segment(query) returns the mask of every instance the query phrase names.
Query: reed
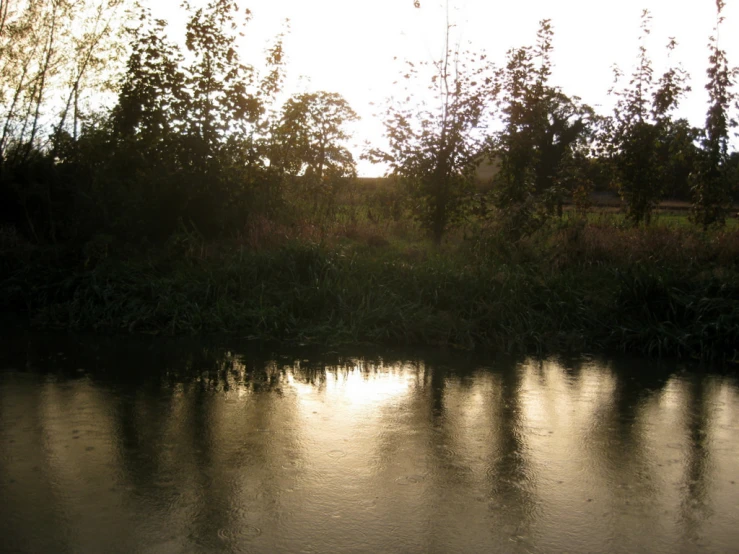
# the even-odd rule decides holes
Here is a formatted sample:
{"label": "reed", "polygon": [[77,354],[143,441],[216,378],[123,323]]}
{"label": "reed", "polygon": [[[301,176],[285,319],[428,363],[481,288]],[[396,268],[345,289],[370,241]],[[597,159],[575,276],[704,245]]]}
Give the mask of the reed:
{"label": "reed", "polygon": [[[485,347],[508,351],[617,350],[648,354],[738,360],[739,334],[739,240],[733,232],[706,234],[691,230],[631,229],[574,221],[549,228],[512,244],[494,230],[440,249],[418,242],[403,242],[389,234],[360,232],[353,238],[324,235],[323,243],[264,232],[269,244],[205,244],[196,237],[172,241],[167,249],[122,256],[111,250],[92,259],[88,253],[29,251],[23,256],[3,254],[0,304],[27,316],[35,327],[166,334],[225,333],[261,339],[322,343],[440,344],[463,348]],[[385,242],[368,243],[370,237],[381,237]]]}

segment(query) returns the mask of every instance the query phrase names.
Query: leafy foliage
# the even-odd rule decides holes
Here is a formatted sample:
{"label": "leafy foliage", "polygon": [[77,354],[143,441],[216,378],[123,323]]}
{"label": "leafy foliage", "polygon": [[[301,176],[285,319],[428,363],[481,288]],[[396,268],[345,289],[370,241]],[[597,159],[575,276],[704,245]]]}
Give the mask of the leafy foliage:
{"label": "leafy foliage", "polygon": [[[490,64],[485,55],[467,51],[454,51],[449,48],[449,30],[447,29],[445,54],[443,58],[432,63],[407,63],[402,77],[407,83],[406,94],[393,98],[386,108],[384,124],[389,145],[387,149],[371,149],[367,155],[370,160],[389,164],[391,174],[398,178],[415,200],[415,215],[438,245],[452,223],[462,215],[466,190],[470,189],[475,169],[480,162],[484,139],[485,116],[495,92],[495,85]],[[409,89],[425,81],[431,100],[417,99]]]}
{"label": "leafy foliage", "polygon": [[118,67],[119,30],[125,19],[124,0],[29,0],[21,2],[0,2],[0,221],[11,224],[36,241],[66,239],[64,223],[74,219],[69,208],[74,195],[74,184],[58,166],[56,156],[62,146],[66,147],[79,137],[82,126],[94,122],[94,113],[89,109],[108,88],[107,75]]}
{"label": "leafy foliage", "polygon": [[[674,122],[670,116],[686,92],[690,90],[686,84],[687,74],[679,67],[669,68],[659,79],[655,80],[651,60],[648,55],[645,43],[650,32],[651,16],[647,10],[643,10],[641,27],[642,31],[636,68],[627,86],[619,90],[611,89],[618,99],[611,119],[606,122],[607,147],[617,173],[617,187],[622,198],[626,201],[628,218],[635,224],[649,223],[652,212],[669,185],[669,178],[673,172],[671,166],[674,160],[686,155],[680,148],[690,149],[690,142],[674,140],[686,124]],[[677,43],[672,38],[668,45],[668,51],[673,51]],[[617,82],[622,74],[616,68],[615,75]]]}
{"label": "leafy foliage", "polygon": [[583,186],[583,174],[593,111],[576,98],[571,98],[549,84],[553,33],[550,20],[542,20],[540,24],[535,47],[524,47],[508,51],[508,65],[497,74],[500,91],[498,104],[504,125],[504,129],[491,138],[490,155],[500,160],[501,168],[495,180],[495,203],[504,215],[506,225],[511,233],[526,234],[555,211],[561,215],[564,195],[578,190]]}
{"label": "leafy foliage", "polygon": [[289,192],[312,203],[314,211],[330,210],[338,191],[356,176],[356,165],[352,155],[344,143],[351,137],[345,127],[349,123],[356,121],[358,117],[346,100],[337,93],[319,92],[300,94],[289,99],[283,106],[279,122],[273,127],[269,140],[269,151],[270,169],[291,180],[292,187]]}
{"label": "leafy foliage", "polygon": [[[509,241],[531,235],[570,201],[582,212],[588,207],[594,186],[603,189],[613,174],[632,223],[649,222],[653,208],[664,195],[694,198],[693,222],[705,227],[724,222],[736,177],[736,154],[729,156],[729,134],[734,124],[736,70],[730,68],[718,40],[724,4],[717,0],[717,31],[711,39],[707,89],[711,100],[703,132],[672,116],[687,88],[685,73],[677,66],[656,77],[644,43],[651,21],[644,12],[638,64],[628,84],[614,91],[618,102],[612,117],[603,117],[551,83],[553,34],[550,21],[541,21],[535,45],[509,51],[506,66],[496,70],[483,53],[449,48],[449,18],[443,56],[434,62],[407,63],[383,112],[388,146],[368,149],[367,158],[386,163],[393,178],[367,203],[356,201],[356,166],[347,145],[348,126],[357,116],[343,97],[329,92],[308,92],[283,100],[284,58],[282,33],[267,50],[262,70],[240,58],[241,44],[253,16],[235,0],[215,0],[183,6],[187,17],[181,42],[170,39],[167,25],[133,0],[21,0],[0,3],[0,230],[36,243],[98,244],[99,237],[116,237],[138,245],[180,240],[172,237],[245,237],[264,222],[280,224],[291,217],[294,229],[304,223],[321,228],[381,219],[411,228],[415,223],[403,220],[410,212],[437,245],[459,221],[465,221],[465,235],[482,230],[494,217]],[[480,184],[475,173],[482,161],[498,172],[494,182]],[[492,187],[496,210],[489,210],[486,189]],[[342,213],[336,206],[351,197],[351,208]]]}
{"label": "leafy foliage", "polygon": [[709,65],[707,70],[708,82],[705,86],[709,96],[709,107],[706,119],[701,155],[693,182],[693,217],[695,222],[705,228],[715,224],[723,224],[731,202],[731,188],[730,173],[728,169],[728,151],[729,129],[736,126],[738,122],[730,116],[730,108],[738,106],[738,96],[732,89],[739,74],[739,68],[729,68],[726,52],[719,45],[719,29],[723,19],[722,12],[726,2],[722,0],[716,0],[717,14],[717,23],[709,42]]}

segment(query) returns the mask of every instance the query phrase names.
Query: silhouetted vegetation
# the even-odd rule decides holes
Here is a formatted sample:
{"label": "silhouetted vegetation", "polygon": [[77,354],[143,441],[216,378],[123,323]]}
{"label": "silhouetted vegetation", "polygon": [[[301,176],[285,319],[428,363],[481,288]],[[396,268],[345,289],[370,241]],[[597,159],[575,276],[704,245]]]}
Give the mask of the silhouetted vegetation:
{"label": "silhouetted vegetation", "polygon": [[[483,152],[484,134],[480,133],[489,103],[495,95],[496,87],[492,66],[483,54],[450,50],[449,37],[450,24],[448,20],[443,59],[429,63],[408,62],[402,79],[409,84],[403,89],[406,95],[391,99],[384,117],[389,149],[372,149],[368,154],[368,159],[389,164],[391,172],[414,200],[414,215],[428,231],[436,244],[440,243],[449,226],[458,221],[465,207],[465,193],[469,193],[474,173]],[[413,103],[414,90],[424,83],[425,77],[430,81],[426,88],[433,97],[430,106],[422,100]]]}
{"label": "silhouetted vegetation", "polygon": [[[675,122],[670,116],[687,90],[685,73],[680,68],[669,68],[656,83],[653,76],[654,72],[644,42],[640,43],[637,67],[626,88],[615,92],[618,100],[613,116],[607,123],[607,146],[616,171],[618,191],[627,204],[627,215],[637,225],[643,222],[649,223],[652,212],[662,198],[676,171],[672,166],[689,156],[692,144],[690,132],[679,132],[686,127],[686,122]],[[650,31],[651,15],[645,10],[642,16],[642,30],[641,41],[645,41]],[[667,49],[672,52],[676,44],[672,38]]]}
{"label": "silhouetted vegetation", "polygon": [[731,193],[737,190],[736,172],[731,176],[728,160],[728,151],[729,129],[736,126],[736,120],[732,117],[730,110],[737,107],[737,95],[733,88],[739,71],[735,68],[730,68],[725,53],[720,47],[718,39],[719,29],[723,19],[722,12],[726,2],[722,0],[716,0],[717,12],[717,23],[709,43],[709,66],[707,70],[708,82],[705,87],[709,95],[709,104],[703,136],[702,147],[696,168],[693,189],[694,221],[706,228],[713,224],[723,224],[727,212],[731,204]]}
{"label": "silhouetted vegetation", "polygon": [[571,197],[579,206],[592,188],[584,170],[595,122],[593,111],[549,84],[553,32],[549,20],[541,21],[535,48],[525,47],[509,51],[507,66],[498,73],[499,91],[498,104],[505,129],[491,137],[490,156],[499,159],[501,167],[494,180],[494,201],[499,210],[499,214],[512,238],[527,234],[554,214],[561,216],[565,197]]}
{"label": "silhouetted vegetation", "polygon": [[[735,76],[717,39],[724,3],[717,2],[717,30],[709,44],[708,113],[704,130],[672,117],[689,86],[680,66],[668,67],[657,79],[644,43],[639,46],[636,68],[627,85],[615,85],[615,113],[602,115],[550,83],[553,28],[542,20],[535,44],[509,50],[505,67],[495,68],[484,54],[462,51],[447,44],[441,61],[408,61],[383,114],[389,144],[367,149],[368,158],[388,164],[388,177],[370,182],[357,178],[346,125],[358,117],[346,100],[336,93],[317,91],[285,98],[282,36],[277,36],[262,60],[242,61],[238,42],[252,15],[230,0],[213,0],[202,9],[183,5],[189,16],[181,44],[167,36],[167,24],[126,0],[80,1],[27,0],[0,4],[0,125],[0,306],[28,315],[34,325],[168,333],[222,331],[268,338],[325,341],[392,341],[514,348],[619,348],[654,353],[736,358],[739,341],[739,241],[729,210],[737,193],[739,158],[728,150],[736,109]],[[605,187],[619,192],[622,215],[599,215],[596,204]],[[681,199],[693,215],[676,217],[680,225],[665,225],[664,199]],[[494,175],[481,183],[475,171],[484,162],[495,167]],[[643,13],[642,36],[649,34],[650,17]]]}

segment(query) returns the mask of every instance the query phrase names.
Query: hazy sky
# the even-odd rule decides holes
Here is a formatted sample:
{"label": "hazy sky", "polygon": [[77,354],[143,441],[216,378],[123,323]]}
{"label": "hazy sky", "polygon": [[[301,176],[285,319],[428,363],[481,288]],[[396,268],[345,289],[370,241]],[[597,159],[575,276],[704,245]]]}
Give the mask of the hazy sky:
{"label": "hazy sky", "polygon": [[[672,35],[680,44],[672,56],[691,74],[693,91],[685,102],[681,114],[701,126],[706,112],[705,73],[707,62],[707,43],[716,21],[714,0],[621,0],[617,2],[586,0],[518,0],[514,2],[487,0],[449,0],[454,40],[462,45],[486,51],[491,59],[502,65],[508,48],[534,44],[539,20],[550,18],[554,29],[554,84],[560,85],[567,94],[578,96],[601,111],[607,111],[613,101],[606,94],[613,81],[612,65],[617,63],[628,75],[636,59],[641,11],[646,8],[652,13],[652,32],[648,45],[657,75],[664,69],[665,46]],[[290,32],[284,43],[288,61],[288,89],[297,92],[324,90],[341,93],[363,119],[354,129],[355,154],[359,153],[364,140],[378,141],[382,128],[369,102],[379,101],[391,94],[401,66],[393,57],[416,61],[437,59],[443,49],[446,3],[441,0],[420,0],[421,8],[415,8],[412,0],[254,0],[243,5],[252,9],[253,20],[246,29],[250,43],[258,49],[279,32],[286,18],[290,20]],[[739,64],[739,0],[727,0],[721,44],[728,54],[730,63]],[[155,2],[169,20],[176,17],[175,2]],[[382,169],[360,161],[360,175],[382,174]]]}

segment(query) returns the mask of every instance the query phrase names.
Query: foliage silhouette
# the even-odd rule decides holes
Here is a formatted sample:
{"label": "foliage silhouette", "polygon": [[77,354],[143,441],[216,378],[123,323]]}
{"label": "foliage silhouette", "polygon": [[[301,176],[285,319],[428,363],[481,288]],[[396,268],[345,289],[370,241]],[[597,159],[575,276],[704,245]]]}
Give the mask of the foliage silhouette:
{"label": "foliage silhouette", "polygon": [[549,19],[540,22],[536,47],[523,47],[509,51],[507,65],[497,73],[500,93],[497,104],[505,128],[491,137],[489,152],[500,161],[500,169],[495,180],[495,202],[502,214],[509,232],[518,235],[529,233],[555,211],[561,215],[565,194],[585,185],[583,177],[573,178],[579,173],[578,166],[583,166],[591,135],[590,131],[594,114],[591,108],[568,96],[549,84],[552,66],[551,60],[553,32]]}
{"label": "foliage silhouette", "polygon": [[739,68],[729,68],[725,50],[720,48],[719,39],[720,26],[724,19],[722,13],[726,3],[722,0],[716,0],[717,20],[714,32],[709,41],[709,65],[707,69],[708,82],[705,86],[709,96],[709,106],[706,118],[701,154],[697,164],[692,186],[693,198],[693,220],[705,229],[711,225],[723,225],[731,203],[731,174],[728,168],[728,155],[729,129],[737,125],[736,119],[731,117],[730,110],[739,106],[737,93],[732,90],[739,75]]}
{"label": "foliage silhouette", "polygon": [[270,169],[291,181],[292,188],[285,192],[295,200],[307,201],[311,204],[314,215],[318,212],[331,211],[337,193],[356,177],[356,165],[352,154],[344,144],[350,137],[345,125],[358,120],[358,116],[340,94],[323,92],[303,93],[288,99],[282,109],[280,119],[271,130],[269,141],[269,151]]}
{"label": "foliage silhouette", "polygon": [[[472,185],[475,168],[479,165],[485,139],[485,117],[495,93],[495,82],[492,67],[485,54],[450,49],[449,43],[451,26],[447,20],[444,55],[439,61],[417,63],[407,62],[402,78],[406,85],[404,93],[389,100],[384,116],[385,133],[389,143],[386,149],[375,148],[368,151],[365,157],[376,162],[383,162],[389,165],[389,174],[397,178],[414,199],[414,213],[436,244],[440,244],[445,232],[463,214],[465,195]],[[412,88],[425,83],[429,100],[419,98]]]}
{"label": "foliage silhouette", "polygon": [[[634,224],[649,223],[654,209],[668,187],[674,161],[687,154],[679,150],[681,146],[690,151],[690,142],[670,140],[680,134],[678,129],[687,125],[683,122],[675,122],[671,115],[689,88],[686,83],[688,75],[679,67],[671,67],[656,81],[645,43],[650,32],[651,16],[647,9],[642,14],[639,52],[637,66],[627,86],[619,90],[614,88],[610,91],[618,98],[613,115],[606,123],[606,142],[617,176],[617,189],[627,205],[627,215]],[[668,52],[673,51],[677,43],[674,39],[669,39]],[[616,81],[622,76],[619,69],[614,69]]]}

